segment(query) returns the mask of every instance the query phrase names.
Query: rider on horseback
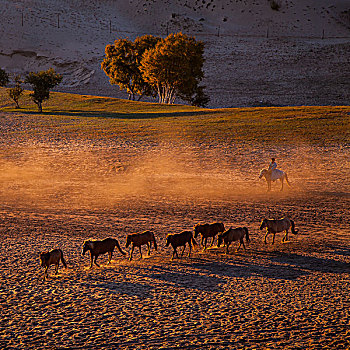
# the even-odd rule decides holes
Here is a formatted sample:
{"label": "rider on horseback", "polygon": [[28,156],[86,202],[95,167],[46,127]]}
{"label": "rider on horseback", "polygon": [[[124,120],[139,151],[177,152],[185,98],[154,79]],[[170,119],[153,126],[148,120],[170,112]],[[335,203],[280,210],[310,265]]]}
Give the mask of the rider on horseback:
{"label": "rider on horseback", "polygon": [[275,162],[275,158],[271,158],[271,161],[269,165],[268,170],[268,171],[271,178],[273,170],[277,169],[277,163]]}

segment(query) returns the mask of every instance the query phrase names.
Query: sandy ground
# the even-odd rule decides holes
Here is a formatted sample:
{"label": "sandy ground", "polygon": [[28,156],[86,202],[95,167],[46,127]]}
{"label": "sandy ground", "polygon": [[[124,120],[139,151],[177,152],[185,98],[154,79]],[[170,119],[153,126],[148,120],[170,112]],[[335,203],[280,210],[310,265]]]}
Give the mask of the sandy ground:
{"label": "sandy ground", "polygon": [[[220,140],[188,143],[113,139],[96,141],[51,133],[40,137],[34,133],[35,120],[30,117],[2,116],[1,121],[0,228],[1,274],[0,295],[0,347],[4,349],[192,349],[347,349],[350,345],[349,321],[350,260],[349,211],[349,145],[311,146],[307,145],[264,147],[258,144],[239,143],[228,145]],[[171,250],[165,247],[165,235],[192,228],[195,223],[221,221],[227,226],[248,226],[252,240],[246,251],[224,253],[223,248],[212,247],[207,252],[198,247],[192,256],[170,261]],[[141,259],[136,250],[132,263],[115,251],[111,265],[107,265],[107,256],[100,256],[101,267],[88,270],[89,259],[80,255],[83,240],[90,238],[116,237],[124,248],[126,233],[154,230],[159,244],[159,250]],[[282,235],[277,235],[275,246],[263,244],[263,233],[258,228],[263,217],[280,217],[285,215],[293,218],[300,233],[290,236],[287,243],[281,243]],[[278,184],[274,184],[272,193],[266,193],[265,183],[257,181],[257,175],[272,151],[277,155],[279,167],[288,172],[293,187],[280,194]],[[61,247],[68,264],[68,270],[61,268],[57,277],[50,268],[50,278],[44,282],[38,258],[39,251]]]}
{"label": "sandy ground", "polygon": [[134,0],[130,1],[50,0],[0,0],[0,67],[11,73],[12,81],[16,73],[25,76],[28,72],[43,70],[52,67],[64,77],[58,91],[127,98],[127,94],[115,86],[110,86],[108,77],[100,69],[106,45],[111,44],[118,38],[128,38],[132,40],[141,35],[150,34],[165,37],[168,33],[181,31],[205,42],[205,76],[203,83],[211,100],[209,107],[220,107],[266,105],[348,105],[350,101],[350,63],[350,8],[348,0],[335,0],[330,4],[328,0],[297,1],[287,0],[274,0],[282,5],[279,11],[273,11],[268,0],[248,0],[224,1],[220,0],[152,1]]}

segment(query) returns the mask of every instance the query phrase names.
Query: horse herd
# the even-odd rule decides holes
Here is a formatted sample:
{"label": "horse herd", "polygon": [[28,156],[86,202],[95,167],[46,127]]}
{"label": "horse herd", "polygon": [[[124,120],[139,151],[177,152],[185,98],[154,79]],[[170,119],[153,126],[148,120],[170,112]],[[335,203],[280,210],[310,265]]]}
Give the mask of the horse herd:
{"label": "horse herd", "polygon": [[[217,247],[220,247],[223,242],[226,247],[226,254],[228,254],[230,244],[235,241],[239,241],[239,245],[236,251],[240,249],[242,244],[245,250],[246,248],[243,240],[245,236],[246,242],[250,242],[249,233],[246,227],[231,228],[225,230],[224,224],[219,222],[210,224],[198,224],[194,226],[193,231],[185,231],[175,234],[168,234],[166,238],[166,247],[171,245],[173,249],[172,255],[172,259],[179,256],[177,252],[177,247],[183,247],[181,257],[183,256],[187,243],[189,246],[189,258],[191,255],[192,245],[197,246],[195,239],[200,233],[201,237],[201,244],[206,250],[208,238],[212,238],[210,246],[213,246],[216,235],[217,237]],[[120,246],[118,240],[111,238],[107,238],[103,240],[88,240],[83,243],[82,252],[83,257],[88,250],[90,253],[90,270],[93,266],[93,262],[98,268],[97,258],[103,254],[108,253],[108,265],[111,261],[113,252],[116,246],[122,255],[127,255]],[[274,244],[276,233],[285,232],[282,242],[288,240],[288,232],[291,227],[292,234],[297,234],[293,220],[287,217],[280,219],[263,219],[260,226],[260,230],[266,229],[264,241],[267,245],[267,237],[270,233],[273,234],[273,239],[272,244]],[[147,245],[148,251],[148,255],[150,255],[152,243],[156,251],[157,245],[155,236],[153,232],[147,230],[141,233],[128,234],[126,238],[126,249],[131,245],[129,256],[131,262],[133,253],[135,247],[139,248],[141,259],[142,257],[141,245]],[[51,265],[55,265],[55,274],[58,274],[60,260],[66,268],[67,266],[61,249],[54,249],[50,251],[40,253],[40,260],[41,266],[45,268],[44,277],[48,277],[48,269]]]}

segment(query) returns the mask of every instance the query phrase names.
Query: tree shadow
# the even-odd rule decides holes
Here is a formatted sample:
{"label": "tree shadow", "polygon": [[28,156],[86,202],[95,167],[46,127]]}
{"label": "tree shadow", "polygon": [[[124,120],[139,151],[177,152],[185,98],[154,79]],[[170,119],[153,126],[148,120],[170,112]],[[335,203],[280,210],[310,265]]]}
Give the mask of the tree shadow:
{"label": "tree shadow", "polygon": [[119,119],[126,120],[149,119],[167,118],[182,117],[194,117],[199,116],[212,115],[219,112],[215,111],[209,111],[177,112],[139,112],[131,113],[113,112],[109,112],[90,110],[89,111],[83,110],[45,110],[41,113],[34,111],[29,111],[21,110],[21,114],[29,115],[56,116],[76,117],[78,118],[82,117],[91,118],[102,118]]}

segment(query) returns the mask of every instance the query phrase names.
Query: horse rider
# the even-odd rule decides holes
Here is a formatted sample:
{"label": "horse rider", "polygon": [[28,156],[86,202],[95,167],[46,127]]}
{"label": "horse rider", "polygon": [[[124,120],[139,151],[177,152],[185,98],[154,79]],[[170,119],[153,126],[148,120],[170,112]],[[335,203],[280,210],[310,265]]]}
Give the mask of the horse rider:
{"label": "horse rider", "polygon": [[277,169],[277,162],[276,164],[275,158],[271,158],[271,161],[269,165],[268,170],[270,177],[271,177],[273,170]]}

